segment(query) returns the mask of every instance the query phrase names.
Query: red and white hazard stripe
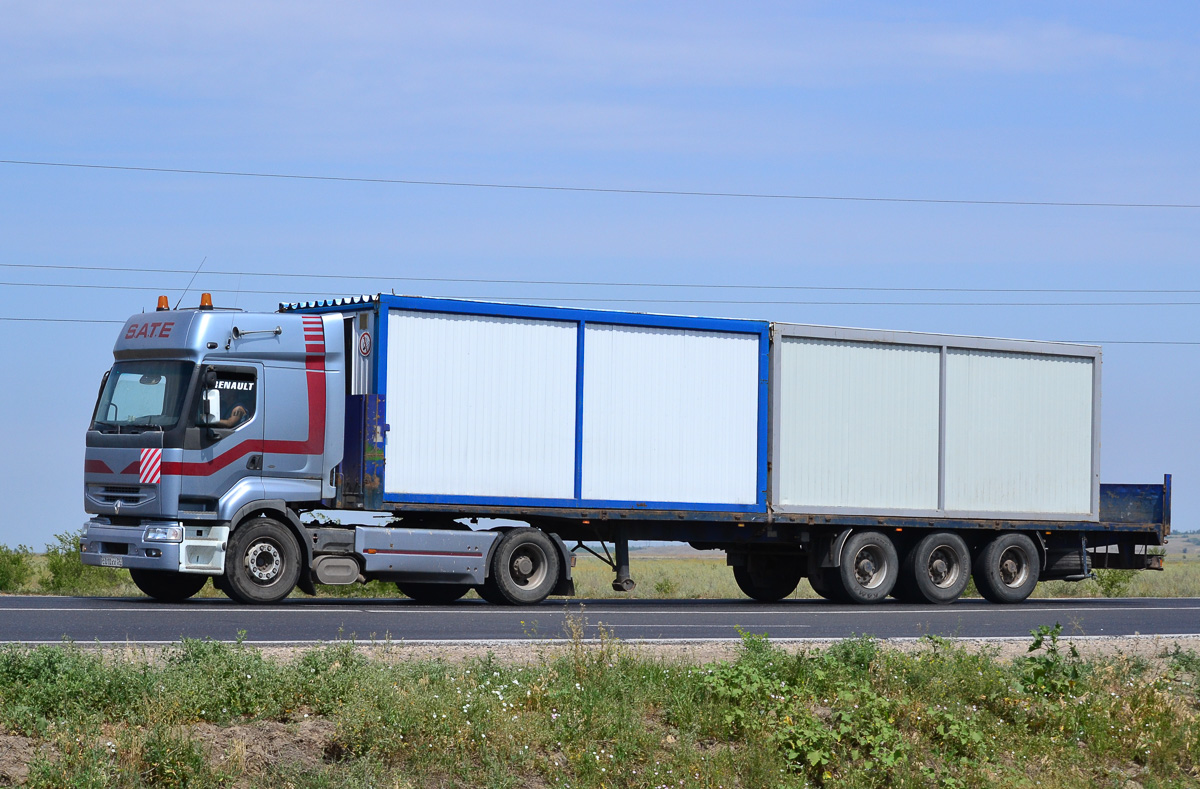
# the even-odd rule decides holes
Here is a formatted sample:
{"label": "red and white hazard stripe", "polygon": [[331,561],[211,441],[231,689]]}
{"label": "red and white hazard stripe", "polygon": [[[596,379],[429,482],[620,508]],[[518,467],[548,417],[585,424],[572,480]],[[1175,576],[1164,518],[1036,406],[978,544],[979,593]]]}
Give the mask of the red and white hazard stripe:
{"label": "red and white hazard stripe", "polygon": [[302,316],[304,337],[306,348],[306,353],[311,354],[324,354],[324,330],[322,320],[320,316]]}
{"label": "red and white hazard stripe", "polygon": [[139,469],[139,482],[143,484],[158,484],[160,480],[160,472],[162,451],[161,448],[145,448],[141,450]]}

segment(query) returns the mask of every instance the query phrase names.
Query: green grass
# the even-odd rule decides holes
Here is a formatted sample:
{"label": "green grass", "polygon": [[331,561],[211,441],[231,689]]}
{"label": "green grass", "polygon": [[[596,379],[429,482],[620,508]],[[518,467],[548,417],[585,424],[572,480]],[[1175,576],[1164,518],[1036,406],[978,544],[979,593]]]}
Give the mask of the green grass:
{"label": "green grass", "polygon": [[[71,645],[0,649],[0,731],[27,738],[29,787],[249,786],[290,787],[412,786],[562,787],[1039,786],[1200,786],[1200,655],[1175,649],[1152,660],[1080,657],[1058,641],[1058,628],[1045,628],[1034,638],[1028,658],[1007,662],[933,638],[914,651],[895,651],[869,639],[847,641],[825,650],[784,651],[760,636],[746,636],[736,660],[700,665],[649,658],[611,639],[595,645],[569,638],[566,647],[513,666],[488,656],[461,662],[401,660],[385,645],[367,653],[346,642],[311,649],[290,660],[270,659],[251,646],[190,640],[161,651],[123,657]],[[274,744],[264,744],[261,734],[269,725]]]}

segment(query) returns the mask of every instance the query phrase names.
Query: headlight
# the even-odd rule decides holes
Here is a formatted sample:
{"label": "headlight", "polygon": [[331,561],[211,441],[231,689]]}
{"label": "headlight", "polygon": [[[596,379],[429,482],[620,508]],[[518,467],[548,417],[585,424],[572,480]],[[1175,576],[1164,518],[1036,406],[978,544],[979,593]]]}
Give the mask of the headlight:
{"label": "headlight", "polygon": [[150,527],[145,530],[143,537],[144,541],[181,542],[184,535],[182,526],[169,526],[165,527]]}

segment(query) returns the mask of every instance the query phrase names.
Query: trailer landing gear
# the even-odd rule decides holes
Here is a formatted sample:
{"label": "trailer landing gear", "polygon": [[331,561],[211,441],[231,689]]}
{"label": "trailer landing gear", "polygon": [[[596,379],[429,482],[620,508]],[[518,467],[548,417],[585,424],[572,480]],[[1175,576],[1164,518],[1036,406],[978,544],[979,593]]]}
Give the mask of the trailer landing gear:
{"label": "trailer landing gear", "polygon": [[603,556],[581,542],[577,542],[571,552],[582,549],[600,560],[614,570],[615,576],[612,585],[613,591],[624,592],[632,592],[636,587],[636,582],[631,578],[628,545],[628,539],[623,534],[619,534],[613,541],[615,553],[615,559],[609,552],[606,543],[601,540],[601,545],[604,550]]}

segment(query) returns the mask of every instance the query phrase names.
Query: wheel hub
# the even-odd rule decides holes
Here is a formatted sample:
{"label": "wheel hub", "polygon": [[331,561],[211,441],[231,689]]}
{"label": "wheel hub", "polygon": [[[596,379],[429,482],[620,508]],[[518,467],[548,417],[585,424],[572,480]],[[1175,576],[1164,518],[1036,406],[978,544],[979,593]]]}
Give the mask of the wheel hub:
{"label": "wheel hub", "polygon": [[1028,574],[1028,562],[1024,552],[1015,548],[1011,548],[1002,555],[999,566],[999,572],[1002,582],[1008,587],[1020,587],[1025,581]]}
{"label": "wheel hub", "polygon": [[261,583],[267,583],[272,581],[278,576],[282,566],[282,559],[278,548],[272,544],[267,542],[254,543],[247,552],[245,560],[248,571],[255,580]]}
{"label": "wheel hub", "polygon": [[928,578],[936,586],[940,588],[947,588],[953,585],[959,578],[959,564],[956,556],[952,550],[944,547],[939,547],[931,554],[928,565]]}
{"label": "wheel hub", "polygon": [[513,571],[514,575],[522,578],[526,578],[533,572],[533,561],[527,556],[519,556],[513,560]]}

